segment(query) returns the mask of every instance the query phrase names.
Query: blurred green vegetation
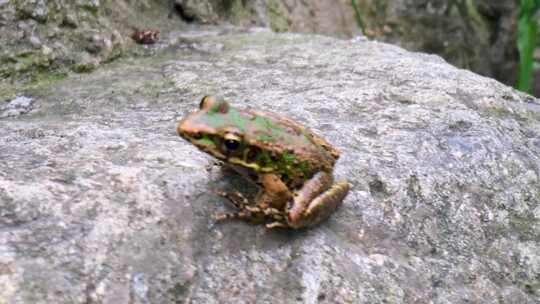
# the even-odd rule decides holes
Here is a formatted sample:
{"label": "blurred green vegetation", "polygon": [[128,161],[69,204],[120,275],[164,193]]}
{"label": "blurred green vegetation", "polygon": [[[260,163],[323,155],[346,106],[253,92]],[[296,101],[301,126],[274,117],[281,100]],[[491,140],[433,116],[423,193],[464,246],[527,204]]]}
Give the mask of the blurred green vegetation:
{"label": "blurred green vegetation", "polygon": [[534,69],[539,69],[540,63],[534,61],[534,52],[537,45],[538,27],[537,17],[536,15],[540,9],[540,0],[521,0],[520,13],[518,23],[518,39],[517,43],[520,56],[519,73],[517,86],[519,90],[530,93],[532,77]]}
{"label": "blurred green vegetation", "polygon": [[364,23],[362,17],[362,13],[358,4],[357,0],[351,0],[351,6],[352,6],[355,13],[355,18],[358,26],[362,32],[363,32],[365,28]]}

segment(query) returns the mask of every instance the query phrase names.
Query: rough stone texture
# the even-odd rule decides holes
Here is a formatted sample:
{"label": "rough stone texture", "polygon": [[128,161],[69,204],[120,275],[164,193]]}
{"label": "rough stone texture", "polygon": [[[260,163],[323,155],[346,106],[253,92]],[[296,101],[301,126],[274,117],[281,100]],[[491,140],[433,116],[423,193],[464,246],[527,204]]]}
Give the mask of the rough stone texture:
{"label": "rough stone texture", "polygon": [[[519,13],[519,1],[511,0],[507,1],[471,0],[460,1],[448,0],[441,1],[415,0],[382,1],[376,0],[357,0],[364,22],[365,32],[368,36],[384,41],[399,45],[409,50],[438,54],[457,66],[471,70],[486,76],[492,77],[511,85],[516,85],[519,56],[517,49],[517,20]],[[536,93],[540,94],[540,88]]]}
{"label": "rough stone texture", "polygon": [[[314,0],[310,1],[294,0],[252,0],[248,1],[232,0],[205,0],[201,1],[183,0],[176,0],[179,10],[189,14],[181,14],[188,20],[203,22],[226,20],[238,25],[258,25],[267,26],[276,31],[289,31],[321,34],[348,38],[360,35],[359,20],[364,34],[371,38],[399,45],[409,50],[438,54],[453,64],[499,80],[511,86],[516,85],[519,59],[517,48],[517,20],[519,13],[519,1],[462,0],[458,1],[452,0],[435,1],[425,0],[338,0]],[[540,96],[540,80],[533,83],[533,95]],[[353,8],[353,2],[358,8],[357,16]]]}
{"label": "rough stone texture", "polygon": [[182,23],[177,20],[167,20],[168,0],[126,0],[110,1],[88,0],[67,1],[63,0],[14,0],[12,1],[0,1],[0,68],[0,78],[27,79],[51,71],[65,72],[70,69],[86,72],[92,70],[104,62],[110,61],[122,55],[132,43],[129,35],[135,27],[175,27]]}
{"label": "rough stone texture", "polygon": [[[540,299],[540,102],[492,80],[452,66],[435,56],[408,52],[396,46],[359,39],[345,41],[297,34],[274,34],[264,31],[216,34],[209,28],[206,32],[172,33],[169,45],[154,56],[140,59],[121,59],[93,73],[72,76],[40,90],[19,92],[34,99],[30,112],[0,119],[0,303],[538,303]],[[246,191],[247,183],[235,176],[224,175],[212,159],[175,135],[176,122],[206,93],[222,93],[238,106],[250,106],[284,113],[318,131],[343,151],[335,171],[337,178],[347,178],[353,186],[343,206],[325,223],[308,231],[274,231],[237,221],[214,224],[210,215],[227,209],[225,201],[210,190],[230,186]]]}
{"label": "rough stone texture", "polygon": [[20,96],[8,102],[4,105],[0,106],[0,118],[10,117],[14,117],[19,116],[28,112],[31,110],[33,103],[33,99],[24,96]]}
{"label": "rough stone texture", "polygon": [[192,0],[173,0],[176,8],[183,20],[210,23],[228,21],[234,24],[247,26],[251,25],[266,26],[278,32],[291,31],[309,33],[315,33],[346,38],[358,35],[362,32],[357,24],[351,2],[347,0],[312,0],[308,1],[302,0],[206,0],[199,1]]}
{"label": "rough stone texture", "polygon": [[[0,2],[0,83],[5,76],[13,79],[40,80],[42,75],[50,71],[64,73],[69,70],[88,72],[107,62],[134,51],[133,44],[129,38],[133,27],[147,27],[160,28],[162,32],[189,27],[190,24],[233,24],[239,26],[265,26],[279,32],[289,31],[321,34],[345,38],[357,36],[361,33],[352,3],[357,3],[365,34],[376,39],[400,45],[410,50],[439,54],[458,67],[470,69],[483,75],[496,78],[510,85],[515,85],[518,60],[516,44],[516,25],[519,7],[518,1],[460,0],[431,1],[427,0],[308,0],[127,0],[107,1],[85,0],[70,1],[60,0],[16,0]],[[540,96],[540,81],[535,81],[533,95]]]}
{"label": "rough stone texture", "polygon": [[[123,55],[133,53],[133,43],[129,37],[135,28],[158,28],[165,33],[172,29],[189,28],[188,23],[205,24],[230,23],[243,26],[266,26],[278,31],[287,31],[316,32],[334,36],[347,37],[359,34],[360,30],[357,26],[348,1],[342,0],[336,2],[322,1],[261,0],[244,1],[240,0],[128,0],[108,1],[86,0],[69,1],[61,0],[19,0],[15,1],[0,1],[0,82],[4,79],[33,81],[50,72],[65,73],[70,70],[78,72],[88,72],[94,70],[103,63],[111,61]],[[175,11],[183,18],[175,18]]]}

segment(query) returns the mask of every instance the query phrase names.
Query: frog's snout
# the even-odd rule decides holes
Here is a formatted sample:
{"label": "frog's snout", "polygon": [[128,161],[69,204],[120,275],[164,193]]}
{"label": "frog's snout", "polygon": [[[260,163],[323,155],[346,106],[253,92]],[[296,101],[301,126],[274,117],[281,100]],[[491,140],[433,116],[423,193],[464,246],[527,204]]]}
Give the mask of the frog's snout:
{"label": "frog's snout", "polygon": [[197,140],[201,138],[203,133],[205,130],[196,124],[192,124],[194,123],[187,117],[178,123],[177,128],[177,134],[183,138],[190,141]]}
{"label": "frog's snout", "polygon": [[179,122],[176,129],[178,135],[182,137],[185,137],[185,120],[183,120]]}

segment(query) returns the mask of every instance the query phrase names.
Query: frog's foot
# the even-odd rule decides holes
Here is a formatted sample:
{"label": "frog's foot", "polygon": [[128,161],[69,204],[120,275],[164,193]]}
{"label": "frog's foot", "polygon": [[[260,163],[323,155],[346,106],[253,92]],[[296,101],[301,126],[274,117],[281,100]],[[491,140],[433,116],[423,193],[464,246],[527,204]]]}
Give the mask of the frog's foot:
{"label": "frog's foot", "polygon": [[224,213],[220,213],[214,216],[216,221],[221,221],[231,219],[240,219],[252,222],[256,222],[259,223],[264,222],[270,219],[277,222],[285,222],[285,216],[282,211],[272,208],[265,208],[265,209],[255,206],[250,206],[246,205],[240,211],[236,212]]}
{"label": "frog's foot", "polygon": [[248,210],[254,214],[258,214],[263,215],[268,220],[273,220],[273,222],[265,224],[268,229],[278,228],[291,228],[286,222],[286,216],[283,211],[273,208],[263,208],[251,206],[246,206],[246,210]]}
{"label": "frog's foot", "polygon": [[291,227],[287,224],[283,222],[275,221],[277,222],[274,222],[266,224],[266,228],[270,229],[281,228],[289,228]]}
{"label": "frog's foot", "polygon": [[239,219],[254,223],[261,223],[265,222],[266,219],[263,213],[257,212],[251,212],[247,210],[243,210],[236,212],[224,213],[220,213],[215,215],[214,218],[216,221],[220,221],[232,219]]}
{"label": "frog's foot", "polygon": [[286,217],[286,216],[284,213],[284,212],[274,208],[267,208],[263,210],[263,213],[268,217],[276,221],[284,221]]}
{"label": "frog's foot", "polygon": [[248,211],[238,211],[240,212],[220,213],[214,215],[214,219],[217,221],[221,221],[231,219],[249,219],[253,218],[253,215]]}
{"label": "frog's foot", "polygon": [[285,220],[285,216],[283,212],[277,209],[273,208],[262,208],[258,206],[245,206],[244,209],[252,214],[257,216],[260,218],[264,218],[276,221],[283,221]]}
{"label": "frog's foot", "polygon": [[221,190],[213,190],[214,193],[223,197],[229,200],[234,206],[240,210],[244,210],[249,203],[248,199],[243,196],[239,191],[234,191],[228,192]]}

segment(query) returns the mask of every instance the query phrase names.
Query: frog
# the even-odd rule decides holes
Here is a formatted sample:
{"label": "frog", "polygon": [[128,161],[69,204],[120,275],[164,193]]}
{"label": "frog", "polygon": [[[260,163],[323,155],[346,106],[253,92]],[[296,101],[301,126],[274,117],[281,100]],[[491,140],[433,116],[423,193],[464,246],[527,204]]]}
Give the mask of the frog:
{"label": "frog", "polygon": [[272,112],[250,107],[240,108],[233,105],[223,97],[208,95],[201,99],[198,110],[189,113],[177,124],[177,133],[200,150],[219,160],[225,167],[233,170],[258,187],[259,191],[252,203],[238,191],[216,191],[216,193],[227,198],[238,210],[234,212],[220,213],[213,217],[218,221],[235,218],[257,223],[264,223],[267,228],[285,228],[298,229],[312,227],[324,221],[342,204],[350,189],[350,185],[346,180],[334,181],[333,172],[334,166],[340,155],[339,150],[307,127],[286,116]]}

